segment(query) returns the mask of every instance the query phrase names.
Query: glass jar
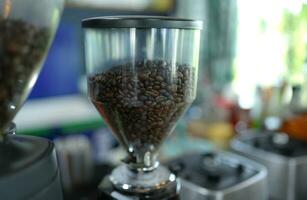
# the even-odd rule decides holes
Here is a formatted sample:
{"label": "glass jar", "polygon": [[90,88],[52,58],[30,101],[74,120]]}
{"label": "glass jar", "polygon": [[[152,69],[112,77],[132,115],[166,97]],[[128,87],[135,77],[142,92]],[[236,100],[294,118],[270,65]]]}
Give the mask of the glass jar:
{"label": "glass jar", "polygon": [[35,82],[53,37],[59,21],[64,4],[64,0],[14,0],[4,0],[0,2],[0,135],[4,134],[5,131],[27,97]]}
{"label": "glass jar", "polygon": [[[158,148],[167,136],[172,132],[176,123],[195,98],[197,81],[201,22],[199,21],[166,17],[138,16],[117,16],[113,17],[102,17],[86,19],[82,23],[85,30],[85,54],[88,79],[88,92],[90,99],[109,126],[118,140],[127,151],[128,156],[125,161],[127,165],[123,165],[114,170],[111,176],[112,183],[118,188],[126,191],[131,189],[135,192],[149,191],[161,184],[168,183],[170,175],[169,171],[161,167],[156,159]],[[162,175],[156,176],[150,176],[152,181],[145,181],[145,176],[133,176],[134,171],[145,171]]]}

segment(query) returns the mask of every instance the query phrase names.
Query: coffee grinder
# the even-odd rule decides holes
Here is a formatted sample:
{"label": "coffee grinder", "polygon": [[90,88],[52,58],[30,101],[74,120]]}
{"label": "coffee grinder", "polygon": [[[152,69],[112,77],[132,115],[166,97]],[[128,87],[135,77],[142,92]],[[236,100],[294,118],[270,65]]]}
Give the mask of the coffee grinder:
{"label": "coffee grinder", "polygon": [[183,155],[172,159],[167,162],[167,164],[172,172],[176,174],[176,176],[180,178],[181,184],[181,199],[186,200],[243,200],[247,199],[252,200],[268,200],[267,174],[267,170],[262,166],[257,163],[236,154],[224,151],[209,151],[207,152],[192,152],[184,154]]}
{"label": "coffee grinder", "polygon": [[253,130],[246,130],[241,132],[239,136],[232,141],[231,146],[232,150],[240,154],[256,161],[264,165],[268,171],[268,182],[270,186],[269,194],[271,199],[286,200],[304,200],[307,194],[304,183],[307,177],[307,142],[290,137],[286,134],[281,132],[263,130],[265,131]]}
{"label": "coffee grinder", "polygon": [[85,53],[88,82],[88,93],[90,99],[113,132],[117,139],[127,152],[127,156],[121,165],[114,169],[110,175],[102,181],[99,187],[103,195],[102,199],[171,199],[176,197],[181,185],[176,176],[165,167],[159,164],[157,157],[157,152],[161,144],[174,128],[176,123],[195,98],[196,94],[200,42],[200,34],[202,27],[202,21],[164,17],[142,16],[113,16],[111,17],[103,17],[91,18],[83,20],[82,25],[85,30]]}
{"label": "coffee grinder", "polygon": [[1,199],[11,199],[9,200],[26,199],[43,200],[62,199],[62,194],[55,152],[53,143],[45,139],[29,136],[15,135],[15,126],[12,121],[26,99],[35,82],[56,30],[64,4],[63,0],[4,0],[0,2],[0,111],[0,189]]}

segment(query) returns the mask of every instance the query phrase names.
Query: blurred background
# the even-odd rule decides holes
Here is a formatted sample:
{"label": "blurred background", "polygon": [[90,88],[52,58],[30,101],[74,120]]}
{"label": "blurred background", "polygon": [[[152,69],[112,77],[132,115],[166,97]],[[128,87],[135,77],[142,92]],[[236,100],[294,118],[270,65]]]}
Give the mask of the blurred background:
{"label": "blurred background", "polygon": [[[247,1],[239,0],[125,0],[68,0],[54,41],[45,64],[30,97],[15,119],[19,133],[46,137],[55,141],[61,168],[63,185],[68,197],[71,190],[85,191],[92,184],[97,184],[108,170],[99,170],[102,166],[118,164],[124,154],[96,110],[88,100],[83,53],[83,33],[81,27],[81,20],[88,17],[114,15],[164,15],[204,20],[204,30],[202,35],[199,82],[197,99],[178,124],[174,134],[166,141],[161,149],[161,160],[173,157],[188,151],[204,151],[214,149],[227,149],[232,138],[241,131],[249,128],[274,130],[280,128],[283,122],[299,111],[304,111],[307,100],[307,44],[307,0],[283,0],[279,1],[269,0]],[[305,137],[298,132],[296,137]],[[307,122],[304,128],[299,128],[307,131]]]}

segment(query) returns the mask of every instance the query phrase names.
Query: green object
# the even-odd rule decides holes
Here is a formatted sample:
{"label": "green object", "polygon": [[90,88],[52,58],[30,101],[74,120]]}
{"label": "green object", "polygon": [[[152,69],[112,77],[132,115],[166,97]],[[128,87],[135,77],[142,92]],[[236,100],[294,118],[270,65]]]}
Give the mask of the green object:
{"label": "green object", "polygon": [[286,34],[289,44],[286,56],[286,62],[288,66],[288,71],[290,75],[289,78],[292,84],[299,84],[303,82],[304,78],[303,68],[304,62],[306,58],[307,45],[306,41],[307,25],[307,5],[304,3],[300,12],[296,14],[288,11],[285,11],[282,22],[282,32]]}
{"label": "green object", "polygon": [[49,127],[36,129],[18,130],[18,134],[25,135],[41,136],[41,137],[45,136],[49,136],[53,134],[53,128],[58,128],[60,129],[62,134],[66,135],[70,134],[74,134],[90,130],[94,130],[102,127],[106,127],[105,123],[103,120],[99,119],[95,120],[94,120],[82,122],[68,124],[58,127]]}

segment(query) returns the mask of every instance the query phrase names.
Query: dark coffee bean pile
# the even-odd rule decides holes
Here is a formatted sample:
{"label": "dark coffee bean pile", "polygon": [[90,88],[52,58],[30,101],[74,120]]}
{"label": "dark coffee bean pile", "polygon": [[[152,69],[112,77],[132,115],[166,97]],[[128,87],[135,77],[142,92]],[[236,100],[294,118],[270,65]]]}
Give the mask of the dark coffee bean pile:
{"label": "dark coffee bean pile", "polygon": [[180,65],[172,66],[166,62],[159,60],[149,61],[137,62],[135,66],[128,64],[112,67],[108,71],[89,77],[89,94],[93,102],[106,121],[111,127],[121,142],[126,145],[131,144],[140,148],[152,145],[158,146],[163,140],[172,130],[176,122],[186,109],[192,102],[195,96],[196,77],[194,68],[186,65]]}
{"label": "dark coffee bean pile", "polygon": [[45,55],[49,40],[49,35],[46,29],[37,28],[34,26],[20,20],[11,20],[0,18],[0,135],[3,130],[13,118],[20,105],[26,97],[29,89],[29,83],[39,68],[39,65]]}

